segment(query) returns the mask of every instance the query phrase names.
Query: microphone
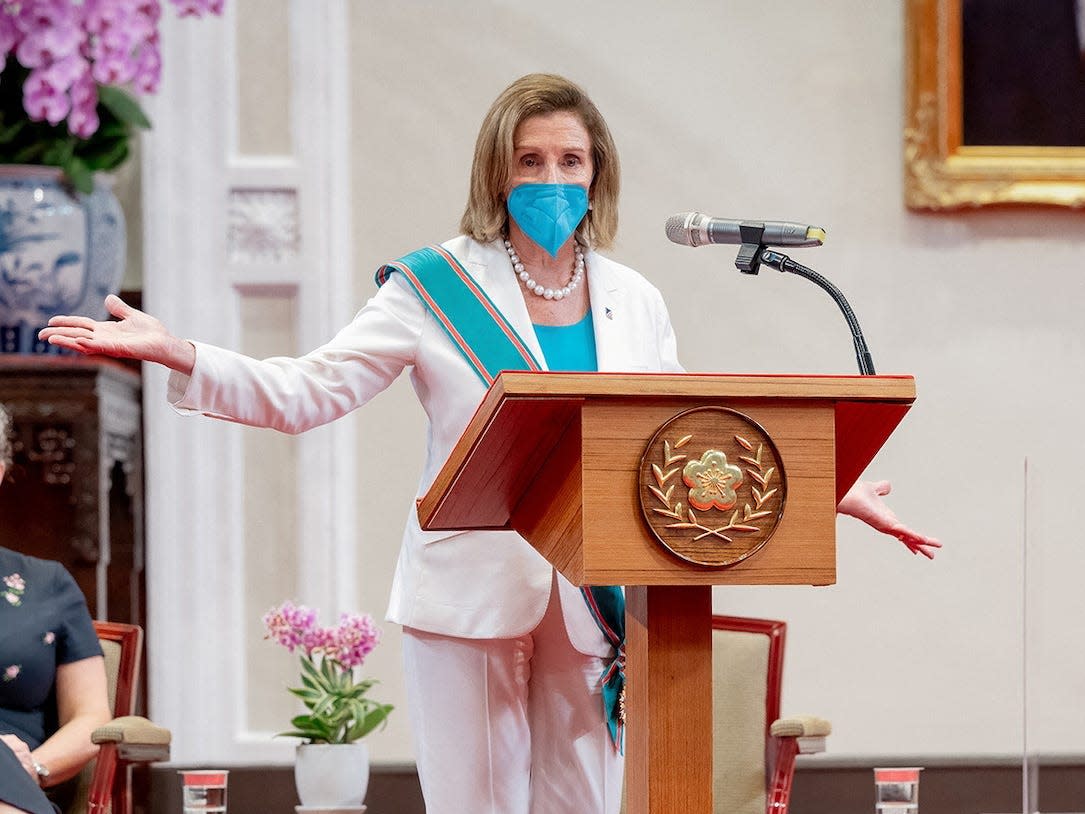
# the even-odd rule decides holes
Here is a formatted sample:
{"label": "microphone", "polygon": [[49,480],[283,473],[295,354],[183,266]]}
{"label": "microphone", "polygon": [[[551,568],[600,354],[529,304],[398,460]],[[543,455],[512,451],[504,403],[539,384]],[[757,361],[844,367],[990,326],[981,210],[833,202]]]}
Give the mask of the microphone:
{"label": "microphone", "polygon": [[840,309],[851,331],[860,375],[875,375],[873,361],[855,314],[841,291],[827,279],[815,271],[792,260],[769,246],[821,246],[826,236],[823,228],[794,223],[742,221],[713,218],[697,212],[686,212],[671,216],[666,223],[666,234],[669,240],[680,245],[695,247],[707,244],[736,244],[740,246],[735,265],[743,273],[757,275],[760,265],[764,264],[783,272],[795,274],[813,282],[829,294]]}
{"label": "microphone", "polygon": [[[740,244],[757,243],[761,245],[810,247],[823,245],[826,235],[823,228],[795,223],[767,221],[742,221],[710,217],[698,212],[686,212],[673,215],[666,221],[666,234],[669,240],[677,244],[694,247],[709,244]],[[753,240],[748,239],[751,228],[764,230],[758,236],[755,231]]]}

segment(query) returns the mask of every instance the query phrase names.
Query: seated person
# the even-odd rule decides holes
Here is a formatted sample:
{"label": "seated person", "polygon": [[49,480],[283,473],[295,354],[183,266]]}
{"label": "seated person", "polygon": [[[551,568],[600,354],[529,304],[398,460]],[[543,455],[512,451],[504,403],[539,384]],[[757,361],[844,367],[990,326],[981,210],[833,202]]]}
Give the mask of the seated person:
{"label": "seated person", "polygon": [[[59,563],[31,557],[0,547],[0,813],[54,814],[72,789],[65,781],[74,778],[99,749],[90,739],[91,731],[111,719],[104,659],[84,598],[73,578]],[[0,404],[0,483],[11,464],[10,415]]]}

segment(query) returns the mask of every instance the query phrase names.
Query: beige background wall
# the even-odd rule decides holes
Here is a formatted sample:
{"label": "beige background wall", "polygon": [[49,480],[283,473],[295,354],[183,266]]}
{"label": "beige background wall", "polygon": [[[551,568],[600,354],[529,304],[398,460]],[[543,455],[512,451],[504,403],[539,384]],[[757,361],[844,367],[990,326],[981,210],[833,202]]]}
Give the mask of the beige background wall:
{"label": "beige background wall", "polygon": [[[612,256],[637,268],[662,289],[671,309],[685,366],[698,371],[853,372],[855,363],[844,322],[829,299],[810,284],[766,269],[756,278],[737,274],[729,247],[687,249],[667,243],[662,224],[674,212],[695,208],[722,217],[794,220],[822,224],[830,235],[826,247],[792,253],[841,286],[862,320],[878,371],[915,374],[920,399],[867,476],[894,480],[893,506],[908,522],[942,536],[945,551],[931,564],[846,519],[840,520],[839,584],[831,588],[721,589],[717,610],[787,619],[790,629],[784,712],[816,712],[834,720],[833,757],[1010,755],[1022,747],[1023,676],[1028,675],[1029,745],[1041,752],[1081,755],[1085,712],[1085,658],[1078,619],[1085,618],[1082,482],[1078,404],[1085,393],[1083,215],[1065,211],[979,211],[948,215],[910,214],[902,206],[901,169],[903,13],[898,3],[843,0],[809,3],[757,0],[681,3],[478,0],[387,3],[352,0],[350,10],[352,192],[357,306],[373,292],[372,272],[382,261],[455,234],[465,195],[474,135],[490,100],[515,77],[537,69],[562,73],[584,84],[608,119],[621,152],[624,184],[621,231]],[[403,522],[421,466],[423,418],[405,379],[357,414],[359,471],[357,583],[359,609],[383,614]],[[386,625],[386,640],[367,665],[382,682],[378,694],[399,706],[388,728],[371,740],[377,762],[411,761],[397,632]],[[248,678],[253,696],[267,702],[254,717],[275,727],[277,701],[255,685],[294,679],[293,667],[271,658]],[[240,84],[241,106],[269,128],[263,107],[287,104],[270,83]],[[242,52],[266,36],[261,3],[239,3]],[[291,580],[280,573],[274,586],[250,588],[253,607],[277,601]],[[1023,572],[1026,456],[1029,460],[1027,592]],[[1022,608],[1028,603],[1030,667],[1023,672]],[[252,137],[239,143],[279,149],[290,139]],[[291,331],[280,302],[269,315]],[[275,338],[256,334],[253,347],[273,346]]]}

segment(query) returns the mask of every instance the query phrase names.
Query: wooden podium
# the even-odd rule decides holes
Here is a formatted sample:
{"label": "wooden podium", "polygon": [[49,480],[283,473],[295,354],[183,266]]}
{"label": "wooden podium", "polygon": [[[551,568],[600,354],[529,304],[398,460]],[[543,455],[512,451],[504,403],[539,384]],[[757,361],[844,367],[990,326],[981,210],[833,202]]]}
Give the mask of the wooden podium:
{"label": "wooden podium", "polygon": [[[417,510],[423,529],[514,529],[575,585],[626,585],[626,735],[627,811],[631,814],[711,814],[712,807],[711,585],[737,584],[831,584],[835,582],[835,507],[906,413],[916,394],[911,376],[803,376],[533,373],[505,372],[495,382]],[[687,442],[702,431],[663,430],[693,416],[718,416],[744,421],[751,430],[727,431],[727,443],[740,442],[739,456],[708,450],[698,460]],[[766,521],[776,523],[760,546],[724,566],[704,564],[700,551],[725,552]],[[692,555],[654,532],[649,519],[662,522],[666,534],[686,534],[679,544],[699,546]],[[746,480],[745,524],[731,484]],[[779,463],[770,469],[762,463],[762,447],[773,447]],[[694,492],[697,485],[716,489],[715,493]],[[763,430],[764,443],[747,440]]]}

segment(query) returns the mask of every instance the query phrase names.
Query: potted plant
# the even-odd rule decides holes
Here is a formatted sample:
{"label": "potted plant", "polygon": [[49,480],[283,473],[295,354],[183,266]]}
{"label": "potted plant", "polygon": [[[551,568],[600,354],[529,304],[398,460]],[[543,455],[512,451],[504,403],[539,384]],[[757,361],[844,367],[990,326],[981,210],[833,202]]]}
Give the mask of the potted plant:
{"label": "potted plant", "polygon": [[[158,25],[161,13],[160,0],[0,0],[0,352],[48,352],[49,346],[35,343],[36,332],[53,313],[67,312],[103,318],[102,299],[118,288],[124,272],[125,240],[123,216],[106,175],[127,160],[133,138],[150,124],[135,95],[156,92],[161,72]],[[221,13],[224,0],[169,0],[182,17]]]}
{"label": "potted plant", "polygon": [[368,614],[343,613],[335,627],[319,627],[316,610],[287,601],[267,612],[263,618],[267,638],[275,640],[290,652],[299,651],[301,686],[288,690],[300,699],[308,711],[291,719],[291,729],[278,734],[303,739],[296,749],[295,780],[302,806],[341,808],[361,807],[368,786],[369,760],[367,745],[360,739],[385,723],[393,707],[368,698],[367,693],[376,682],[372,679],[360,679],[358,673],[366,657],[379,642],[380,632]]}

